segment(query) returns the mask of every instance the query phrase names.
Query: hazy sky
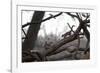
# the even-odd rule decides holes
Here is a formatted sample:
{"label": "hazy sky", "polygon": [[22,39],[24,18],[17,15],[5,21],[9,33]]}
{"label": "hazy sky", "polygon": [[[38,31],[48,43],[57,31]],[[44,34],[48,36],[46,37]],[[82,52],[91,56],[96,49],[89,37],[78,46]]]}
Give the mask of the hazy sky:
{"label": "hazy sky", "polygon": [[[63,14],[55,18],[56,19],[53,18],[42,23],[40,29],[39,33],[38,34],[39,37],[40,35],[44,37],[44,36],[53,33],[51,34],[55,34],[59,36],[60,38],[61,36],[61,35],[70,30],[68,27],[67,23],[68,23],[72,26],[73,25],[75,25],[74,30],[76,29],[79,23],[77,19],[73,20],[75,19],[73,19],[68,15],[64,13]],[[33,13],[35,12],[33,11],[23,11],[22,14],[22,24],[26,24],[26,23],[31,21]],[[45,12],[44,18],[46,18],[50,16],[50,14],[54,15],[60,13],[58,12]],[[23,28],[26,30],[29,28],[27,27]]]}

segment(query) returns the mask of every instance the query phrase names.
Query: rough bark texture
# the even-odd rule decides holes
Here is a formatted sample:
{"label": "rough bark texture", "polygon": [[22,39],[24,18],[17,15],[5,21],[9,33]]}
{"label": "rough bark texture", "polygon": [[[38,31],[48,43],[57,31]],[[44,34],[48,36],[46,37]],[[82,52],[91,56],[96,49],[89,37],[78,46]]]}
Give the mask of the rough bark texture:
{"label": "rough bark texture", "polygon": [[[33,49],[35,44],[35,42],[37,38],[38,32],[40,28],[41,23],[39,22],[42,20],[45,13],[44,11],[35,11],[35,13],[34,13],[32,18],[31,23],[35,23],[30,25],[26,36],[27,36],[27,40],[26,38],[22,44],[22,56],[24,56],[23,52],[25,51],[29,51]],[[23,58],[23,60],[24,60],[24,59]]]}
{"label": "rough bark texture", "polygon": [[42,20],[45,12],[41,11],[35,11],[35,12],[31,21],[31,23],[33,23],[35,24],[31,24],[29,27],[27,34],[27,40],[26,38],[22,44],[22,48],[24,52],[24,50],[29,50],[33,49],[36,38],[37,40],[37,35],[40,28],[41,23],[37,23]]}

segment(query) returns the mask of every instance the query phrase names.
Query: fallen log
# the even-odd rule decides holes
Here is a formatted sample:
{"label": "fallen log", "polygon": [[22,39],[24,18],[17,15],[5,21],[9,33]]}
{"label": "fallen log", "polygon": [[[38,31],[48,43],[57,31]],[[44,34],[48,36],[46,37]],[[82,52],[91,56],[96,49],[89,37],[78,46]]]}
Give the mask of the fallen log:
{"label": "fallen log", "polygon": [[[58,48],[58,49],[50,54],[51,55],[59,53],[66,50],[71,53],[75,51],[76,51],[77,47],[76,46],[70,45],[71,46],[66,46]],[[65,45],[66,45],[66,44],[65,43]]]}
{"label": "fallen log", "polygon": [[63,51],[61,52],[50,56],[46,56],[46,58],[49,62],[50,61],[63,60],[65,58],[72,56],[73,55],[69,52],[67,51]]}
{"label": "fallen log", "polygon": [[50,56],[52,52],[53,52],[65,44],[70,42],[78,38],[76,37],[78,36],[81,29],[81,28],[80,24],[79,26],[73,35],[70,35],[69,37],[62,39],[56,43],[54,44],[50,47],[48,48],[50,49],[47,49],[46,53],[47,57],[49,54]]}

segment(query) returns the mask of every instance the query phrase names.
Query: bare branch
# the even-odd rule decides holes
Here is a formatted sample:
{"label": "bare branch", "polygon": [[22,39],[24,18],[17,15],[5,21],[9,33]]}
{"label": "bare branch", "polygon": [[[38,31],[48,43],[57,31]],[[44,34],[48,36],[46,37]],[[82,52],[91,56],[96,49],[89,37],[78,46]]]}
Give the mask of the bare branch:
{"label": "bare branch", "polygon": [[27,38],[27,34],[25,32],[23,28],[22,29],[22,30],[25,36],[25,38]]}
{"label": "bare branch", "polygon": [[69,12],[64,12],[73,18],[77,18],[79,21],[80,23],[82,21],[78,13],[75,14],[77,15],[72,14]]}
{"label": "bare branch", "polygon": [[[38,22],[39,23],[49,20],[53,18],[55,18],[62,14],[62,12],[59,13],[55,15],[53,15],[42,20],[43,21]],[[36,24],[37,22],[34,23],[29,23],[22,25],[22,29],[23,28],[27,26],[32,24]]]}
{"label": "bare branch", "polygon": [[80,13],[76,13],[77,16],[80,23],[82,20],[82,18]]}
{"label": "bare branch", "polygon": [[72,14],[69,12],[65,12],[65,13],[74,18],[74,17],[78,18],[76,15]]}
{"label": "bare branch", "polygon": [[67,23],[71,31],[74,33],[73,27],[75,27],[75,25],[72,25],[72,28],[69,23]]}
{"label": "bare branch", "polygon": [[90,27],[90,25],[88,24],[85,25],[88,27]]}
{"label": "bare branch", "polygon": [[72,32],[74,33],[73,27],[75,27],[75,25],[72,25],[72,27],[68,24],[70,23],[67,23],[70,29],[71,30],[67,32],[62,35],[62,37],[66,38],[67,37],[73,34],[70,33]]}
{"label": "bare branch", "polygon": [[81,28],[80,24],[74,34],[69,37],[62,39],[59,41],[57,41],[59,42],[54,44],[47,50],[46,55],[50,55],[52,52],[56,50],[63,45],[72,41],[76,39],[77,39],[78,33],[80,32]]}

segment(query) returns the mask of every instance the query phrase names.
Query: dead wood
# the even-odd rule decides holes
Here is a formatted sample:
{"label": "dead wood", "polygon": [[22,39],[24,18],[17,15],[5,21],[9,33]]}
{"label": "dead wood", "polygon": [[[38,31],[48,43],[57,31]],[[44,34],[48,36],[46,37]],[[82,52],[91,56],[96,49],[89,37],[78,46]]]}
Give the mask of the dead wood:
{"label": "dead wood", "polygon": [[70,52],[66,51],[62,51],[62,52],[49,56],[48,56],[45,58],[49,61],[62,60],[64,58],[66,58],[72,56]]}
{"label": "dead wood", "polygon": [[67,43],[68,43],[76,39],[77,39],[78,33],[80,32],[81,28],[81,26],[79,26],[73,35],[72,35],[67,38],[61,40],[51,46],[50,49],[47,49],[46,55],[51,55],[52,52],[56,50],[60,47]]}

